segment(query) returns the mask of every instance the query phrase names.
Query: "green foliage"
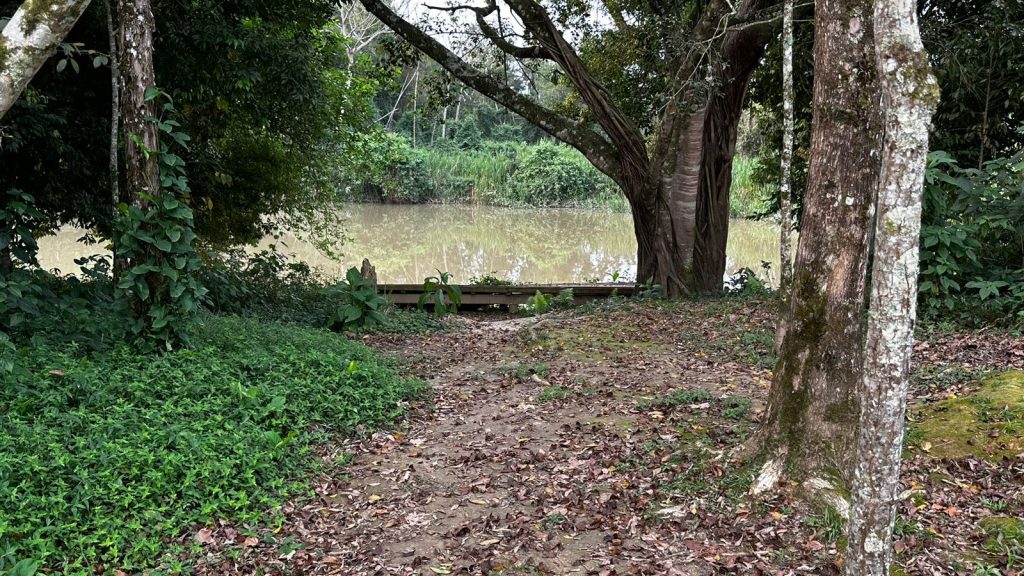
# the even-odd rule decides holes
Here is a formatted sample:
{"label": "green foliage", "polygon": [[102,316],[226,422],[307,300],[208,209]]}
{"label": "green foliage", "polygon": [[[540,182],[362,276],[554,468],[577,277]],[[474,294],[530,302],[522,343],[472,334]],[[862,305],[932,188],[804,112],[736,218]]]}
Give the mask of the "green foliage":
{"label": "green foliage", "polygon": [[564,145],[546,143],[542,143],[529,149],[523,156],[512,185],[512,197],[520,203],[536,206],[562,206],[585,205],[585,199],[597,196],[614,194],[618,189],[611,180],[599,172],[582,156]]}
{"label": "green foliage", "polygon": [[0,275],[0,326],[7,338],[6,332],[19,329],[28,318],[38,314],[43,291],[33,280],[30,269],[38,266],[37,255],[38,247],[32,231],[43,215],[35,208],[33,197],[18,190],[11,190],[6,193],[3,204],[0,208]]}
{"label": "green foliage", "polygon": [[475,203],[488,205],[604,208],[623,211],[627,209],[626,201],[613,182],[594,168],[580,153],[563,145],[548,143],[529,145],[520,143],[485,140],[471,147],[461,147],[455,144],[436,145],[429,148],[412,148],[406,138],[381,131],[357,137],[349,149],[355,151],[349,159],[341,161],[341,195],[345,200],[396,203]]}
{"label": "green foliage", "polygon": [[349,330],[365,328],[373,328],[382,324],[387,320],[381,310],[387,305],[387,300],[378,294],[375,280],[363,278],[358,268],[352,267],[347,272],[345,281],[325,288],[325,292],[332,298],[339,300],[337,307],[330,320],[330,327],[334,330]]}
{"label": "green foliage", "polygon": [[[179,153],[189,165],[196,233],[207,243],[218,248],[259,240],[270,228],[284,223],[313,233],[325,200],[334,196],[326,181],[338,148],[376,119],[372,99],[382,78],[391,75],[391,68],[361,64],[348,69],[339,66],[347,42],[335,32],[333,3],[326,0],[299,0],[285,4],[265,0],[154,2],[156,78],[177,101],[183,130],[192,136],[194,145]],[[65,45],[35,77],[28,92],[3,119],[0,191],[16,187],[36,197],[48,228],[71,222],[110,238],[113,226],[109,164],[110,112],[110,71],[104,55],[87,48],[108,47],[104,3],[92,3],[69,35]],[[12,14],[21,2],[0,2],[0,14]],[[56,72],[62,59],[68,69]],[[78,74],[69,72],[81,63]]]}
{"label": "green foliage", "polygon": [[731,294],[745,296],[764,296],[772,294],[772,291],[763,278],[771,278],[771,264],[768,262],[762,262],[762,274],[759,276],[757,272],[747,267],[741,269],[727,279],[724,286],[726,293]]}
{"label": "green foliage", "polygon": [[549,402],[561,400],[570,397],[572,394],[572,390],[559,386],[546,386],[537,397],[538,402]]}
{"label": "green foliage", "polygon": [[304,490],[310,473],[323,463],[312,447],[330,436],[387,424],[403,414],[403,402],[424,391],[423,383],[400,378],[392,369],[378,362],[369,349],[326,331],[241,319],[211,317],[191,326],[192,348],[149,357],[124,344],[107,352],[83,356],[78,345],[42,342],[30,353],[18,359],[20,369],[0,377],[0,502],[0,566],[11,566],[4,547],[16,548],[15,555],[40,560],[49,572],[90,575],[96,565],[115,566],[130,573],[150,571],[175,550],[170,540],[216,518],[257,526],[268,520],[283,499]]}
{"label": "green foliage", "polygon": [[493,275],[493,274],[488,274],[478,277],[471,278],[469,283],[472,285],[489,286],[510,286],[515,284],[511,281],[500,279]]}
{"label": "green foliage", "polygon": [[760,169],[761,159],[744,156],[737,156],[733,158],[732,171],[732,183],[730,191],[729,204],[731,216],[741,218],[752,218],[760,216],[768,212],[778,193],[777,186],[762,184],[755,176],[755,172]]}
{"label": "green foliage", "polygon": [[147,155],[158,154],[162,190],[155,197],[136,190],[143,203],[129,206],[122,204],[119,208],[121,215],[116,228],[116,253],[128,262],[117,284],[119,295],[127,297],[135,314],[132,330],[137,335],[158,344],[160,348],[169,349],[185,342],[187,321],[198,309],[206,290],[199,281],[197,272],[201,264],[192,246],[195,236],[193,229],[193,212],[186,202],[190,192],[182,158],[171,151],[168,140],[174,141],[178,147],[184,147],[189,138],[177,130],[179,123],[167,117],[173,115],[175,109],[168,95],[152,87],[146,93],[147,101],[165,97],[161,117],[152,119],[163,135],[160,151],[144,150]]}
{"label": "green foliage", "polygon": [[322,326],[325,319],[331,317],[330,300],[323,290],[320,282],[308,265],[301,262],[293,262],[284,254],[279,252],[277,244],[271,244],[268,248],[252,254],[236,249],[221,253],[207,253],[203,255],[205,261],[201,272],[203,285],[209,290],[203,301],[207,309],[218,314],[230,314],[280,322]]}
{"label": "green foliage", "polygon": [[451,313],[457,313],[462,300],[461,286],[450,284],[451,273],[438,271],[438,276],[429,277],[425,279],[423,287],[424,292],[418,300],[418,308],[421,312],[427,304],[432,305],[434,314],[439,317]]}
{"label": "green foliage", "polygon": [[575,300],[572,288],[567,288],[553,296],[545,294],[539,291],[528,299],[527,303],[521,307],[521,311],[526,315],[537,316],[552,310],[571,308],[575,305]]}
{"label": "green foliage", "polygon": [[944,152],[930,153],[926,172],[925,201],[921,241],[920,301],[923,315],[932,318],[950,314],[968,322],[1019,322],[1024,320],[1024,154],[988,161],[981,170],[961,168],[953,158]]}

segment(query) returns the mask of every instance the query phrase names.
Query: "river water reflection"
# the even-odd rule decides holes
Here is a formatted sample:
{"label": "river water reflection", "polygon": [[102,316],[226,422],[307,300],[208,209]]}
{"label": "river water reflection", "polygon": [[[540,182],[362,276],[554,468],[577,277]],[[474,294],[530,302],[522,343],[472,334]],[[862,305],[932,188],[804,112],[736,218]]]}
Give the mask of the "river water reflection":
{"label": "river water reflection", "polygon": [[[311,245],[288,235],[279,241],[287,246],[280,249],[334,277],[367,258],[376,266],[381,283],[417,283],[440,270],[452,273],[456,282],[466,283],[472,278],[488,274],[515,282],[546,283],[609,280],[616,271],[620,279],[632,280],[636,270],[636,246],[630,214],[566,209],[517,209],[481,206],[352,204],[344,206],[347,222],[344,232],[349,238],[340,262],[328,259]],[[744,220],[732,220],[727,251],[729,274],[745,266],[761,272],[761,261],[771,262],[773,271],[778,269],[778,226],[772,223]],[[82,232],[66,228],[54,236],[40,239],[40,262],[48,269],[58,268],[66,273],[78,271],[73,259],[98,252],[98,247],[76,242]]]}

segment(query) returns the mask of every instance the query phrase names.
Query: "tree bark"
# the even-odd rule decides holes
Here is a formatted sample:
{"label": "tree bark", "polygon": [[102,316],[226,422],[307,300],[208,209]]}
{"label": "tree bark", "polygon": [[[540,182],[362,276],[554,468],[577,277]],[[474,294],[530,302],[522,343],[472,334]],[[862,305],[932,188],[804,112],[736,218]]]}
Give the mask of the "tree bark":
{"label": "tree bark", "polygon": [[891,539],[896,509],[905,414],[916,311],[923,181],[928,149],[928,128],[938,100],[938,85],[931,73],[918,28],[914,0],[891,0],[874,4],[875,53],[884,120],[884,143],[881,149],[881,173],[879,182],[870,310],[860,398],[860,411],[845,576],[889,576],[892,559]]}
{"label": "tree bark", "polygon": [[68,34],[89,4],[90,0],[33,0],[22,4],[0,34],[0,119],[6,114],[20,96],[31,80]]}
{"label": "tree bark", "polygon": [[148,120],[156,115],[155,102],[146,97],[147,91],[156,85],[153,64],[153,40],[154,20],[149,0],[118,0],[118,11],[120,52],[118,57],[121,67],[121,111],[125,148],[126,195],[133,203],[145,205],[159,194],[160,186],[158,155],[160,149],[158,128]]}
{"label": "tree bark", "polygon": [[794,126],[793,50],[793,0],[784,0],[782,41],[783,45],[782,65],[783,101],[783,143],[781,153],[780,204],[780,291],[784,298],[792,282],[792,257],[791,248],[792,226],[791,202],[792,194],[792,169]]}
{"label": "tree bark", "polygon": [[[818,0],[815,12],[815,71],[811,155],[803,221],[790,297],[780,323],[780,352],[771,387],[765,422],[754,439],[766,463],[754,485],[754,493],[771,489],[787,471],[790,480],[801,481],[810,492],[836,497],[835,487],[850,484],[858,408],[856,392],[862,369],[866,273],[875,187],[878,177],[879,124],[872,24],[871,0]],[[829,502],[843,513],[848,505],[844,498],[832,497]]]}
{"label": "tree bark", "polygon": [[[729,207],[733,161],[735,155],[738,128],[750,79],[763,55],[772,31],[766,25],[729,33],[723,41],[721,55],[722,61],[728,63],[718,80],[719,88],[711,97],[706,115],[701,153],[701,174],[697,198],[693,273],[696,290],[703,293],[716,292],[722,289],[726,266],[726,252],[730,214]],[[762,8],[765,2],[746,2],[736,17],[745,18]]]}

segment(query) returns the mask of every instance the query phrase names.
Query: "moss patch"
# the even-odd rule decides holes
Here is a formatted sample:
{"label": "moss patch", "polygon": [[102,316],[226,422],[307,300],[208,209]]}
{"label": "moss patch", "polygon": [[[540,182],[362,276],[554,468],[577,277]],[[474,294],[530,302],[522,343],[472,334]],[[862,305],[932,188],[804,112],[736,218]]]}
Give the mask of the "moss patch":
{"label": "moss patch", "polygon": [[1004,457],[1011,457],[1024,452],[1024,371],[1012,371],[984,380],[977,391],[964,397],[948,399],[926,407],[915,414],[910,433],[916,448],[923,450],[936,457],[945,458],[955,458],[975,456],[998,462]]}
{"label": "moss patch", "polygon": [[1007,549],[1019,549],[1024,548],[1024,523],[1021,519],[1003,516],[993,516],[981,520],[979,526],[984,537],[984,547],[987,552],[1000,553]]}
{"label": "moss patch", "polygon": [[659,352],[667,349],[663,344],[642,340],[646,337],[637,329],[632,327],[596,326],[591,325],[584,328],[559,328],[544,332],[540,342],[541,348],[571,359],[586,361],[600,361],[610,359],[628,358],[643,352]]}

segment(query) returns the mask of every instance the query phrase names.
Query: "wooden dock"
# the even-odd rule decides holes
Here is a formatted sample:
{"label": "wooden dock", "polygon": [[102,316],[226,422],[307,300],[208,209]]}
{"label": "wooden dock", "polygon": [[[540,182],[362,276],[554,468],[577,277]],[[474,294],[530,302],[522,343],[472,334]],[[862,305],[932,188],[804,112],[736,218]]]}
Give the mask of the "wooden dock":
{"label": "wooden dock", "polygon": [[[571,289],[576,303],[616,296],[634,296],[638,287],[632,283],[587,283],[585,284],[534,284],[512,285],[460,285],[462,296],[462,306],[471,308],[496,305],[509,306],[524,304],[538,292],[548,296],[555,296],[567,289]],[[380,284],[378,289],[393,305],[416,305],[424,292],[422,284]]]}

